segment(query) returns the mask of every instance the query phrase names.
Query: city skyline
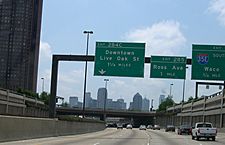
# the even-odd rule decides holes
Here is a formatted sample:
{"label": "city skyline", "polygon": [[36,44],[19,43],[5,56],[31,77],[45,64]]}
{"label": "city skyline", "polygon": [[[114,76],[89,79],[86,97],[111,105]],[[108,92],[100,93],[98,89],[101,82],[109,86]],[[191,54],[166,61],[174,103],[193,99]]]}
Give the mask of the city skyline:
{"label": "city skyline", "polygon": [[[152,99],[145,98],[147,97],[142,98],[142,95],[137,92],[137,93],[133,95],[133,101],[131,102],[125,102],[123,98],[122,97],[118,98],[113,98],[115,99],[110,98],[106,98],[106,109],[123,109],[136,110],[145,111],[149,111],[151,107],[150,106],[150,100]],[[85,104],[85,108],[97,108],[104,109],[104,105],[105,101],[104,102],[105,94],[105,90],[106,92],[108,91],[104,88],[99,88],[98,90],[97,97],[93,97],[91,92],[86,92],[85,96],[86,98]],[[80,97],[75,95],[69,97],[69,102],[67,102],[71,108],[71,100],[73,101],[72,106],[80,107],[81,109],[83,103],[81,99],[79,100]],[[157,109],[159,107],[157,106],[153,106],[153,108]],[[136,99],[135,98],[135,97],[141,97]],[[134,104],[134,106],[129,105],[131,104]],[[74,103],[75,102],[77,103]],[[117,106],[118,105],[120,106]]]}

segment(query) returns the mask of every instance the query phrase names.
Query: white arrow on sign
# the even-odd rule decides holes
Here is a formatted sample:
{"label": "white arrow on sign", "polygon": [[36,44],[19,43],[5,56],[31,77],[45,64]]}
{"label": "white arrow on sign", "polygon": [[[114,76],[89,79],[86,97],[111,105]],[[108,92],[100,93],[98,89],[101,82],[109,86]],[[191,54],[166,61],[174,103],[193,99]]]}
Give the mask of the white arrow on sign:
{"label": "white arrow on sign", "polygon": [[106,71],[105,72],[102,68],[99,72],[102,76]]}

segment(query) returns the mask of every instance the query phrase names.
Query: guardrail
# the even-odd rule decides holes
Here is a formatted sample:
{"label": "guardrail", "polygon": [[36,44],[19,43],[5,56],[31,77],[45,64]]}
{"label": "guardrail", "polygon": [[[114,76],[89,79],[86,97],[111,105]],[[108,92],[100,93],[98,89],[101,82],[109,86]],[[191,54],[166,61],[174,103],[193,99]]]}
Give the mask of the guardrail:
{"label": "guardrail", "polygon": [[47,111],[48,111],[47,107],[43,102],[36,99],[29,98],[29,97],[12,91],[0,88],[0,114],[7,115],[14,115],[25,116],[29,116],[36,117],[34,116],[41,117],[47,117]]}

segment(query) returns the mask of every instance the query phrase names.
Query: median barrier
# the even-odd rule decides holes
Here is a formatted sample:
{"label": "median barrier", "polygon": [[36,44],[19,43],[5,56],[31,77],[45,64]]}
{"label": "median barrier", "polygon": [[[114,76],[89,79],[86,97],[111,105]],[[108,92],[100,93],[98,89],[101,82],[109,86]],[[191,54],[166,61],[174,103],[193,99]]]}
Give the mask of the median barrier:
{"label": "median barrier", "polygon": [[103,123],[89,122],[79,122],[63,121],[56,119],[37,118],[25,117],[5,116],[0,116],[0,142],[11,141],[29,139],[47,137],[51,137],[65,135],[71,135],[87,133],[93,132],[100,131],[105,129],[105,124]]}

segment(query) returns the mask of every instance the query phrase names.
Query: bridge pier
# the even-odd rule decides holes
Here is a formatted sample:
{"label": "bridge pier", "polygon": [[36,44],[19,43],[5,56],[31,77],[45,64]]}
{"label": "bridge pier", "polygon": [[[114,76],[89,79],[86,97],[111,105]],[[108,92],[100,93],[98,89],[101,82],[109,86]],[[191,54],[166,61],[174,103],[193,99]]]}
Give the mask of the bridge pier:
{"label": "bridge pier", "polygon": [[106,118],[105,115],[101,115],[100,118],[101,121],[105,121]]}

